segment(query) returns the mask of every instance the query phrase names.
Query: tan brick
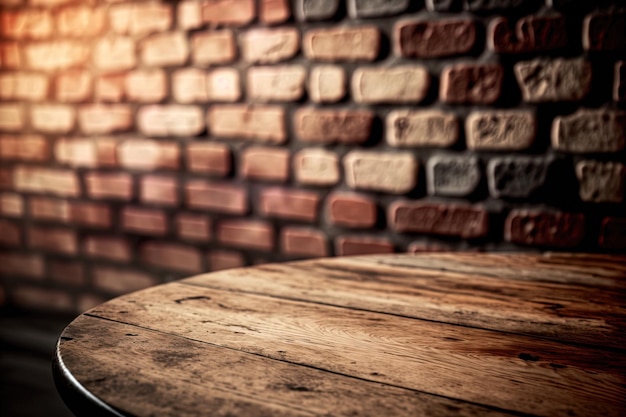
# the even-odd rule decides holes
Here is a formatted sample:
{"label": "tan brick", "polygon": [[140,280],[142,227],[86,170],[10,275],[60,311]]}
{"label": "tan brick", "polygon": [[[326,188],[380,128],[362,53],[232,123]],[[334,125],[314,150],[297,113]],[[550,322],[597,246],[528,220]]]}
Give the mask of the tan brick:
{"label": "tan brick", "polygon": [[74,70],[61,74],[56,78],[55,87],[55,95],[57,100],[61,102],[74,103],[87,101],[90,97],[92,92],[92,76],[88,71],[80,70]]}
{"label": "tan brick", "polygon": [[386,139],[388,144],[397,147],[448,147],[456,143],[459,135],[459,127],[457,118],[454,114],[437,110],[393,110],[388,115],[386,121]]}
{"label": "tan brick", "polygon": [[137,70],[129,72],[126,76],[125,82],[126,92],[126,96],[130,101],[134,101],[142,103],[156,103],[162,101],[167,95],[167,80],[165,72],[159,69],[150,69],[146,70]]}
{"label": "tan brick", "polygon": [[377,254],[394,253],[394,246],[387,238],[382,238],[363,236],[339,236],[335,241],[335,245],[336,255],[341,256],[349,256],[364,255]]}
{"label": "tan brick", "polygon": [[20,73],[4,73],[0,74],[0,99],[5,100],[30,101],[42,101],[46,98],[48,90],[48,80],[46,76],[42,74],[18,72]]}
{"label": "tan brick", "polygon": [[51,36],[54,25],[51,13],[47,10],[38,10],[34,9],[28,10],[8,11],[6,9],[0,13],[0,35],[5,38],[10,38],[22,40],[39,40],[46,39]]}
{"label": "tan brick", "polygon": [[352,79],[352,93],[355,101],[361,103],[375,104],[380,103],[418,103],[424,99],[429,88],[430,78],[428,72],[424,67],[419,65],[406,66],[384,67],[362,67],[355,70]]}
{"label": "tan brick", "polygon": [[112,138],[63,138],[56,141],[55,148],[55,158],[59,163],[69,165],[75,167],[103,167],[116,165],[115,152],[116,140]]}
{"label": "tan brick", "polygon": [[315,229],[291,227],[286,227],[281,232],[281,249],[282,253],[289,255],[315,257],[323,257],[328,256],[328,249],[325,235],[321,232]]}
{"label": "tan brick", "polygon": [[26,60],[29,68],[37,70],[48,71],[62,70],[84,65],[89,58],[90,47],[85,43],[77,41],[63,40],[54,40],[56,41],[33,43],[29,44],[24,47]]}
{"label": "tan brick", "polygon": [[46,193],[63,196],[77,196],[81,193],[77,175],[71,170],[52,169],[26,166],[17,166],[14,171],[14,185],[16,190],[21,192]]}
{"label": "tan brick", "polygon": [[180,154],[177,142],[167,141],[161,141],[139,138],[132,138],[121,141],[118,145],[117,150],[117,158],[120,166],[128,169],[139,170],[176,169],[179,167],[179,156]]}
{"label": "tan brick", "polygon": [[373,123],[374,115],[370,110],[324,110],[311,107],[302,107],[294,112],[294,129],[297,137],[304,142],[331,143],[339,142],[349,144],[359,144],[364,142],[370,137]]}
{"label": "tan brick", "polygon": [[167,31],[171,28],[173,19],[172,5],[155,2],[145,2],[143,3],[130,3],[118,4],[110,6],[109,10],[110,30],[115,33],[125,35],[139,36]]}
{"label": "tan brick", "polygon": [[342,67],[333,65],[323,65],[313,67],[310,72],[308,87],[311,100],[318,103],[333,103],[339,101],[345,97],[346,91],[346,74]]}
{"label": "tan brick", "polygon": [[618,112],[607,110],[581,110],[567,116],[559,116],[554,119],[552,126],[552,144],[553,148],[566,152],[578,153],[593,152],[616,152],[624,149],[626,140],[626,112]]}
{"label": "tan brick", "polygon": [[268,24],[277,24],[285,22],[291,15],[290,1],[286,0],[261,0],[260,4],[259,17],[262,22]]}
{"label": "tan brick", "polygon": [[211,107],[208,111],[208,122],[210,133],[214,136],[226,138],[242,139],[253,140],[259,142],[278,144],[282,143],[287,139],[284,116],[284,109],[277,106],[258,106],[236,105],[221,105]]}
{"label": "tan brick", "polygon": [[186,183],[185,188],[185,197],[187,206],[196,209],[204,209],[217,212],[243,215],[248,212],[249,206],[246,188],[241,186],[234,185],[226,183],[214,183],[201,180],[191,180]]}
{"label": "tan brick", "polygon": [[84,269],[82,263],[72,261],[56,260],[51,260],[49,263],[48,274],[53,281],[64,285],[81,286],[86,284]]}
{"label": "tan brick", "polygon": [[0,219],[0,246],[6,246],[17,247],[22,244],[21,230],[18,224],[4,219]]}
{"label": "tan brick", "polygon": [[140,249],[140,255],[143,262],[150,265],[167,269],[179,271],[187,273],[198,273],[202,272],[202,262],[200,254],[197,249],[186,245],[155,242],[147,242],[142,245]]}
{"label": "tan brick", "polygon": [[263,190],[260,194],[260,211],[262,215],[269,217],[288,219],[310,222],[314,222],[317,218],[317,215],[320,199],[319,195],[315,192],[299,190],[291,190],[279,188],[271,188]]}
{"label": "tan brick", "polygon": [[133,121],[131,109],[128,105],[116,105],[91,104],[79,107],[78,120],[79,126],[81,131],[86,134],[102,134],[118,132],[129,130],[133,126]]}
{"label": "tan brick", "polygon": [[56,23],[58,34],[62,36],[77,37],[83,38],[101,35],[105,30],[107,26],[107,17],[104,9],[81,5],[82,6],[74,6],[61,9],[56,16]]}
{"label": "tan brick", "polygon": [[616,203],[624,201],[624,192],[626,184],[626,170],[623,164],[616,162],[603,162],[588,160],[583,160],[576,163],[576,175],[579,181],[580,188],[579,189],[580,198],[584,201],[597,202],[611,202]]}
{"label": "tan brick", "polygon": [[208,258],[211,271],[215,271],[228,269],[242,267],[246,265],[245,259],[243,257],[241,253],[232,251],[217,250],[209,252]]}
{"label": "tan brick", "polygon": [[74,128],[76,116],[75,110],[72,106],[59,104],[41,104],[31,107],[31,125],[38,131],[48,133],[68,133]]}
{"label": "tan brick", "polygon": [[479,111],[471,113],[466,120],[466,127],[467,145],[469,149],[492,150],[520,150],[528,148],[535,141],[536,129],[536,120],[532,111],[522,110],[504,110],[502,111]]}
{"label": "tan brick", "polygon": [[380,191],[396,194],[403,194],[413,189],[417,183],[417,162],[411,153],[399,153],[364,151],[351,151],[344,158],[345,179],[350,188]]}
{"label": "tan brick", "polygon": [[64,228],[40,227],[30,227],[27,232],[27,239],[29,243],[29,247],[33,249],[39,249],[44,251],[72,255],[77,253],[78,249],[76,236],[73,230]]}
{"label": "tan brick", "polygon": [[40,279],[44,277],[44,260],[40,255],[28,254],[14,252],[0,251],[0,274],[5,275],[10,275],[23,276]]}
{"label": "tan brick", "polygon": [[119,103],[125,98],[125,76],[122,74],[108,74],[106,75],[102,75],[97,78],[95,82],[95,98],[97,102]]}
{"label": "tan brick", "polygon": [[132,254],[131,248],[127,240],[121,237],[103,236],[88,236],[83,243],[83,249],[85,254],[90,257],[106,259],[116,261],[125,262],[130,261]]}
{"label": "tan brick", "polygon": [[189,54],[189,47],[186,35],[182,32],[169,32],[156,34],[144,39],[140,45],[140,50],[141,60],[144,65],[151,66],[173,66],[186,64]]}
{"label": "tan brick", "polygon": [[34,310],[44,310],[48,312],[54,311],[75,312],[71,295],[66,291],[30,286],[21,285],[13,289],[12,294],[12,300],[14,304],[20,308],[31,311]]}
{"label": "tan brick", "polygon": [[465,103],[476,104],[491,104],[498,100],[501,94],[504,72],[501,65],[497,64],[478,64],[462,63],[444,67],[441,77],[441,81],[439,95],[441,101],[452,104],[461,104]]}
{"label": "tan brick", "polygon": [[93,53],[93,61],[96,68],[106,71],[121,71],[131,69],[136,66],[135,43],[132,38],[116,36],[114,37],[106,37],[99,40],[95,45]]}
{"label": "tan brick", "polygon": [[176,224],[178,236],[183,239],[195,241],[209,241],[211,234],[211,224],[210,220],[207,216],[181,213],[179,213],[176,218]]}
{"label": "tan brick", "polygon": [[201,133],[205,128],[205,122],[203,113],[200,107],[180,105],[151,105],[141,107],[138,112],[137,117],[137,122],[139,130],[143,135],[156,137],[175,136],[195,136]]}
{"label": "tan brick", "polygon": [[301,184],[309,185],[324,186],[334,185],[338,183],[340,179],[339,159],[337,155],[333,152],[322,149],[303,149],[294,156],[293,167],[294,174],[297,182]]}
{"label": "tan brick", "polygon": [[278,101],[285,101],[292,102],[301,99],[304,94],[304,86],[306,75],[306,71],[304,66],[279,66],[253,67],[248,69],[247,78],[247,89],[248,99],[261,102]]}
{"label": "tan brick", "polygon": [[223,64],[233,62],[237,57],[237,49],[234,37],[233,32],[229,30],[216,30],[203,32],[195,33],[191,37],[192,49],[192,60],[195,66],[206,66],[214,64]]}
{"label": "tan brick", "polygon": [[404,57],[419,58],[431,58],[464,54],[468,53],[473,47],[477,38],[476,24],[470,19],[443,19],[441,20],[413,21],[401,21],[396,24],[394,30],[394,48],[396,55]]}
{"label": "tan brick", "polygon": [[114,294],[119,295],[143,289],[158,284],[158,282],[156,278],[143,272],[109,267],[97,267],[93,269],[92,276],[93,285],[98,289]]}
{"label": "tan brick", "polygon": [[25,125],[25,115],[24,106],[20,104],[0,104],[0,131],[6,131],[11,132],[18,131],[23,129]]}
{"label": "tan brick", "polygon": [[559,58],[551,60],[540,59],[515,63],[514,72],[521,90],[524,101],[531,102],[578,101],[585,97],[590,90],[592,73],[591,64],[583,59],[564,59]]}
{"label": "tan brick", "polygon": [[211,175],[224,176],[230,172],[231,168],[231,153],[229,148],[223,144],[202,142],[191,142],[186,144],[186,154],[187,166],[190,171],[206,173]]}
{"label": "tan brick", "polygon": [[274,231],[271,225],[263,221],[243,220],[225,220],[218,223],[217,230],[218,238],[220,242],[226,245],[237,247],[270,251],[274,248]]}
{"label": "tan brick", "polygon": [[353,228],[372,228],[376,224],[377,216],[377,209],[375,201],[372,198],[362,195],[350,193],[333,193],[327,199],[327,213],[330,223],[341,226]]}
{"label": "tan brick", "polygon": [[32,161],[44,161],[49,159],[50,149],[48,142],[43,136],[34,135],[12,136],[0,135],[0,160],[7,160]]}
{"label": "tan brick", "polygon": [[131,176],[125,173],[88,173],[85,177],[87,192],[90,198],[99,199],[131,200],[132,195],[133,181]]}
{"label": "tan brick", "polygon": [[0,216],[7,217],[21,217],[24,212],[24,204],[22,195],[11,193],[0,193]]}
{"label": "tan brick", "polygon": [[247,62],[267,64],[281,62],[293,58],[298,52],[300,48],[300,36],[298,30],[294,28],[277,28],[273,29],[263,28],[249,30],[241,35],[240,40],[242,51],[242,59]]}
{"label": "tan brick", "polygon": [[175,206],[179,204],[178,193],[178,184],[175,177],[150,175],[142,177],[140,184],[140,198],[143,204],[152,204],[170,206]]}
{"label": "tan brick", "polygon": [[289,176],[289,151],[285,149],[269,147],[249,147],[242,152],[241,157],[241,174],[244,178],[276,182],[285,182]]}
{"label": "tan brick", "polygon": [[375,60],[379,53],[381,41],[380,33],[378,28],[374,26],[363,26],[361,27],[349,27],[314,29],[309,31],[304,35],[303,42],[303,50],[306,57],[313,60],[334,61],[371,61]]}
{"label": "tan brick", "polygon": [[159,210],[134,207],[125,207],[121,213],[121,220],[123,228],[127,232],[136,233],[144,235],[150,235],[161,236],[166,234],[168,229],[167,220],[163,211]]}
{"label": "tan brick", "polygon": [[256,17],[256,9],[254,0],[204,0],[202,3],[202,14],[203,22],[212,25],[218,25],[241,26],[248,24]]}
{"label": "tan brick", "polygon": [[19,68],[22,64],[23,60],[21,52],[20,44],[17,42],[3,41],[5,42],[0,41],[0,68],[7,69],[15,69]]}

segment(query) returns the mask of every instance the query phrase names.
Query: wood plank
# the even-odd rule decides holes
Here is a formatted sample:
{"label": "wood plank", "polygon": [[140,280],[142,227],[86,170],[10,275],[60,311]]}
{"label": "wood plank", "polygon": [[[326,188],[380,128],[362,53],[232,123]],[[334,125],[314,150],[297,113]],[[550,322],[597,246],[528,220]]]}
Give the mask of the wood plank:
{"label": "wood plank", "polygon": [[[193,277],[181,282],[213,288],[269,295],[292,300],[303,300],[455,324],[541,337],[568,342],[624,349],[626,329],[626,288],[605,285],[591,292],[587,285],[549,280],[536,281],[510,278],[512,273],[504,274],[504,278],[483,275],[484,269],[460,273],[421,268],[424,259],[404,255],[391,257],[339,258],[267,265],[225,271]],[[527,276],[546,276],[536,272]]]}
{"label": "wood plank", "polygon": [[216,416],[311,416],[346,415],[355,416],[428,415],[434,417],[454,415],[464,417],[506,417],[510,414],[479,406],[372,382],[364,381],[266,358],[137,327],[87,316],[82,316],[72,323],[62,336],[60,347],[62,362],[85,388],[110,405],[138,416],[156,415],[177,417],[205,415]]}
{"label": "wood plank", "polygon": [[171,283],[119,298],[96,308],[90,314],[180,335],[226,347],[352,376],[498,408],[546,416],[619,416],[626,407],[626,390],[624,386],[626,371],[623,354],[562,344],[545,340],[376,313],[211,289],[177,283]]}

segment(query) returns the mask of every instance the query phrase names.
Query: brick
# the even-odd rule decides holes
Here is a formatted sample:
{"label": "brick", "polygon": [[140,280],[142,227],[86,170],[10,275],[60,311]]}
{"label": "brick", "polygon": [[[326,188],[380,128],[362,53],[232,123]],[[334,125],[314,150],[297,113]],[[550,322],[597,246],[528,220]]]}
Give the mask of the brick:
{"label": "brick", "polygon": [[514,243],[525,245],[569,248],[578,246],[582,240],[585,232],[585,217],[581,214],[554,212],[531,209],[515,209],[510,212],[506,219],[504,232],[505,240]]}
{"label": "brick", "polygon": [[576,165],[576,175],[578,179],[580,188],[579,189],[580,198],[584,201],[597,202],[614,202],[616,203],[624,201],[624,191],[626,184],[626,170],[623,164],[616,162],[603,162],[588,160],[581,160]]}
{"label": "brick", "polygon": [[43,136],[33,135],[14,136],[0,135],[0,160],[33,161],[45,161],[49,159],[50,151],[48,142]]}
{"label": "brick", "polygon": [[144,176],[140,182],[140,198],[143,204],[152,204],[168,206],[175,206],[179,204],[178,193],[178,185],[175,177],[158,176],[152,175],[150,176]]}
{"label": "brick", "polygon": [[202,4],[202,14],[203,22],[212,25],[244,26],[256,18],[256,9],[254,0],[204,0]]}
{"label": "brick", "polygon": [[111,225],[111,211],[108,206],[102,204],[87,202],[72,202],[65,200],[54,199],[39,197],[32,197],[29,203],[30,213],[33,218],[41,220],[54,221],[79,225],[94,228],[109,228]]}
{"label": "brick", "polygon": [[17,73],[4,73],[0,74],[0,99],[4,100],[29,101],[42,101],[46,98],[48,91],[48,80],[46,76],[42,74],[21,72]]}
{"label": "brick", "polygon": [[20,104],[0,104],[0,132],[3,131],[11,132],[18,131],[22,130],[25,126],[25,117],[24,106]]}
{"label": "brick", "polygon": [[171,28],[173,19],[173,11],[171,5],[154,2],[146,2],[142,3],[128,3],[112,5],[109,9],[110,31],[122,35],[141,36],[153,33],[165,32]]}
{"label": "brick", "polygon": [[615,65],[615,70],[613,89],[613,100],[620,103],[626,102],[626,66],[625,61],[618,61]]}
{"label": "brick", "polygon": [[345,179],[349,187],[356,189],[372,190],[396,194],[402,194],[410,191],[416,186],[418,173],[417,168],[417,162],[411,153],[400,153],[365,151],[351,151],[344,158]]}
{"label": "brick", "polygon": [[405,66],[385,67],[362,67],[355,70],[352,79],[352,92],[354,100],[359,103],[373,104],[396,103],[418,103],[425,98],[430,84],[430,78],[427,70],[423,66],[417,65]]}
{"label": "brick", "polygon": [[128,169],[139,170],[153,170],[164,169],[173,170],[179,168],[179,152],[178,143],[171,141],[160,141],[138,138],[132,138],[121,141],[117,147],[117,158],[120,166]]}
{"label": "brick", "polygon": [[228,147],[219,143],[195,142],[190,142],[186,144],[186,150],[185,155],[188,169],[193,172],[199,172],[217,176],[226,176],[231,170],[231,153]]}
{"label": "brick", "polygon": [[563,48],[567,46],[567,31],[564,16],[528,16],[518,20],[514,28],[507,18],[496,18],[490,25],[488,31],[487,40],[489,49],[497,53],[502,53],[511,54],[550,51]]}
{"label": "brick", "polygon": [[222,105],[211,107],[208,111],[208,122],[210,133],[214,136],[225,138],[243,139],[266,143],[279,144],[283,143],[287,137],[284,116],[285,112],[283,108],[275,106]]}
{"label": "brick", "polygon": [[168,229],[167,220],[164,212],[160,210],[140,208],[138,207],[125,207],[121,213],[122,226],[126,232],[136,233],[144,235],[150,235],[161,236],[166,234]]}
{"label": "brick", "polygon": [[401,21],[394,26],[394,51],[397,56],[412,58],[433,58],[466,54],[474,47],[477,37],[476,23],[468,19],[444,19],[440,20],[412,21]]}
{"label": "brick", "polygon": [[481,172],[479,166],[478,159],[475,157],[464,155],[441,154],[432,156],[428,161],[426,168],[426,173],[428,193],[432,195],[460,197],[468,196],[475,191],[479,184],[481,179]]}
{"label": "brick", "polygon": [[184,0],[177,3],[177,27],[184,30],[197,29],[203,25],[202,16],[202,3],[198,0]]}
{"label": "brick", "polygon": [[0,68],[7,69],[15,69],[19,68],[22,64],[23,60],[19,44],[20,43],[16,42],[0,41]]}
{"label": "brick", "polygon": [[4,246],[8,246],[15,247],[20,246],[22,242],[21,234],[21,230],[18,224],[0,218],[0,247]]}
{"label": "brick", "polygon": [[274,247],[274,230],[270,224],[262,221],[246,220],[224,220],[217,224],[217,230],[218,240],[223,244],[236,247],[267,251],[271,251]]}
{"label": "brick", "polygon": [[394,252],[394,246],[388,239],[362,236],[338,236],[335,241],[335,245],[336,255],[341,256],[372,255],[370,254],[385,254]]}
{"label": "brick", "polygon": [[311,107],[303,107],[295,111],[294,118],[294,128],[296,136],[303,142],[328,143],[333,143],[337,142],[349,144],[359,144],[364,142],[370,137],[374,118],[374,114],[368,110],[324,110]]}
{"label": "brick", "polygon": [[452,104],[491,104],[498,100],[501,94],[503,78],[503,70],[501,65],[495,64],[476,64],[463,63],[447,66],[442,71],[439,95],[441,101]]}
{"label": "brick", "polygon": [[104,236],[88,236],[83,243],[84,253],[88,256],[94,258],[105,259],[113,261],[126,262],[130,261],[132,256],[132,251],[130,245],[126,239],[120,237]]}
{"label": "brick", "polygon": [[328,196],[326,209],[328,218],[331,224],[352,228],[371,228],[375,226],[377,219],[377,211],[376,202],[372,198],[362,195],[350,193],[334,193]]}
{"label": "brick", "polygon": [[54,7],[73,2],[73,0],[31,0],[29,3],[34,6]]}
{"label": "brick", "polygon": [[320,199],[319,195],[315,192],[300,190],[290,190],[279,188],[272,188],[261,191],[260,196],[260,212],[263,216],[276,218],[289,219],[310,222],[316,221]]}
{"label": "brick", "polygon": [[133,124],[133,118],[131,108],[127,105],[117,104],[119,105],[91,104],[79,107],[78,120],[79,126],[81,131],[86,134],[102,134],[120,132],[129,130]]}
{"label": "brick", "polygon": [[289,163],[290,155],[287,149],[264,147],[249,147],[244,150],[241,155],[241,175],[245,178],[256,180],[270,181],[275,182],[285,182],[289,176]]}
{"label": "brick", "polygon": [[69,170],[54,169],[24,166],[17,166],[14,171],[14,185],[16,190],[20,192],[39,193],[47,193],[62,196],[70,196],[77,197],[80,193],[80,187],[76,172]]}
{"label": "brick", "polygon": [[247,78],[247,95],[249,100],[261,102],[291,102],[296,101],[302,98],[304,94],[304,86],[306,75],[306,71],[304,66],[277,66],[253,67],[248,69]]}
{"label": "brick", "polygon": [[7,276],[11,276],[14,275],[40,279],[44,277],[44,259],[39,255],[14,252],[0,251],[0,274]]}
{"label": "brick", "polygon": [[276,24],[283,23],[291,17],[291,13],[290,2],[287,0],[261,0],[259,7],[259,18],[261,22],[268,24]]}
{"label": "brick", "polygon": [[29,68],[36,70],[49,71],[62,70],[85,65],[89,58],[90,49],[87,43],[70,40],[54,40],[56,41],[32,43],[24,46],[25,57]]}
{"label": "brick", "polygon": [[97,41],[94,47],[93,60],[95,67],[101,70],[108,71],[121,71],[134,68],[136,64],[135,43],[132,38],[117,36],[112,37],[108,36]]}
{"label": "brick", "polygon": [[600,233],[599,242],[600,247],[607,249],[611,249],[622,250],[626,249],[626,218],[609,217],[605,217],[602,222]]}
{"label": "brick", "polygon": [[339,7],[339,0],[321,0],[315,1],[301,0],[297,0],[296,9],[296,13],[300,21],[301,20],[310,20],[308,21],[330,19],[336,15]]}
{"label": "brick", "polygon": [[112,138],[63,138],[56,141],[55,148],[55,159],[60,163],[75,167],[108,167],[116,165],[115,147],[117,142]]}
{"label": "brick", "polygon": [[607,110],[581,110],[567,116],[559,116],[554,119],[552,126],[552,147],[561,151],[575,153],[616,152],[624,149],[626,138],[626,112],[619,112]]}
{"label": "brick", "polygon": [[194,33],[191,38],[192,48],[192,60],[195,66],[206,66],[214,64],[223,64],[233,62],[237,57],[237,49],[233,33],[231,30],[224,29],[204,32]]}
{"label": "brick", "polygon": [[23,198],[21,195],[12,193],[0,193],[0,216],[5,217],[21,217],[24,212],[24,207]]}
{"label": "brick", "polygon": [[126,93],[126,97],[131,101],[143,103],[156,103],[161,101],[168,95],[167,86],[167,81],[165,71],[158,69],[149,69],[147,70],[137,70],[127,73],[125,81]]}
{"label": "brick", "polygon": [[209,241],[211,234],[211,224],[210,220],[207,216],[201,215],[179,213],[176,218],[176,225],[178,236],[183,239],[195,241]]}
{"label": "brick", "polygon": [[66,312],[74,311],[74,309],[71,295],[67,291],[21,285],[13,289],[12,294],[12,302],[20,308],[29,310],[30,311],[37,310],[49,312],[63,311]]}
{"label": "brick", "polygon": [[132,177],[125,173],[100,173],[92,172],[86,174],[85,179],[88,194],[90,198],[99,199],[130,200],[132,196],[133,182]]}
{"label": "brick", "polygon": [[322,149],[303,149],[294,156],[293,164],[293,168],[295,179],[299,184],[319,186],[328,186],[337,184],[340,180],[339,157],[333,152]]}
{"label": "brick", "polygon": [[245,259],[243,257],[241,253],[232,251],[217,250],[209,253],[208,258],[210,266],[211,271],[216,271],[234,268],[242,267],[246,265]]}
{"label": "brick", "polygon": [[60,284],[74,286],[82,286],[86,284],[83,263],[73,261],[53,260],[49,262],[48,269],[48,274],[52,280]]}
{"label": "brick", "polygon": [[500,10],[512,9],[519,8],[532,2],[527,0],[465,0],[464,5],[465,9],[474,12],[488,12]]}
{"label": "brick", "polygon": [[89,72],[81,70],[74,70],[61,74],[56,78],[55,87],[55,96],[58,102],[75,103],[87,101],[91,97],[92,91],[92,77]]}
{"label": "brick", "polygon": [[3,168],[0,164],[0,190],[12,190],[13,188],[13,173],[11,169],[9,168]]}
{"label": "brick", "polygon": [[97,36],[103,34],[107,26],[107,17],[104,9],[87,6],[74,6],[61,9],[56,16],[56,26],[59,35],[63,36],[83,38]]}
{"label": "brick", "polygon": [[216,212],[243,215],[248,212],[249,206],[247,192],[244,187],[225,183],[214,183],[201,180],[189,180],[185,186],[185,195],[187,206],[193,209],[207,210]]}
{"label": "brick", "polygon": [[449,147],[457,142],[459,134],[459,127],[457,118],[455,114],[436,110],[393,110],[388,115],[386,121],[386,139],[388,144],[395,147],[409,148],[414,147]]}
{"label": "brick", "polygon": [[333,65],[322,65],[313,67],[310,72],[308,87],[311,100],[318,103],[333,103],[342,100],[346,93],[346,74],[342,67]]}
{"label": "brick", "polygon": [[59,104],[41,104],[31,107],[31,125],[38,131],[48,133],[68,133],[74,128],[76,117],[75,109],[71,106]]}
{"label": "brick", "polygon": [[143,262],[149,265],[188,273],[199,273],[203,271],[201,256],[197,249],[189,246],[178,244],[172,244],[156,242],[147,242],[142,245],[140,249],[140,255]]}
{"label": "brick", "polygon": [[520,150],[528,148],[534,142],[536,134],[536,119],[532,111],[522,110],[505,110],[500,111],[478,111],[470,113],[466,120],[466,136],[468,148],[476,150]]}
{"label": "brick", "polygon": [[309,30],[305,35],[303,41],[303,50],[306,57],[313,60],[332,61],[374,61],[377,57],[379,53],[381,45],[381,37],[379,29],[374,26],[362,26],[360,27],[346,27],[317,29]]}
{"label": "brick", "polygon": [[478,238],[486,236],[488,232],[489,218],[487,211],[481,207],[462,204],[443,204],[434,202],[420,201],[399,200],[392,203],[389,207],[389,223],[397,232],[407,232],[454,236],[465,238]]}
{"label": "brick", "polygon": [[106,74],[98,77],[95,81],[95,87],[94,92],[96,101],[98,102],[119,103],[125,98],[125,76],[122,74]]}
{"label": "brick", "polygon": [[618,50],[626,48],[626,35],[624,28],[626,25],[626,13],[623,11],[612,11],[605,13],[594,13],[584,18],[583,25],[583,46],[585,50],[592,51],[609,51]]}
{"label": "brick", "polygon": [[280,62],[294,58],[300,49],[300,35],[297,29],[293,28],[261,28],[248,30],[240,36],[240,42],[242,49],[242,58],[245,62],[267,64]]}
{"label": "brick", "polygon": [[234,68],[218,68],[208,72],[206,71],[193,68],[187,68],[176,71],[172,76],[173,84],[173,95],[175,100],[180,103],[203,103],[211,101],[233,102],[239,100],[241,93],[239,74],[238,70]]}
{"label": "brick", "polygon": [[487,175],[489,190],[492,197],[497,198],[505,197],[514,198],[528,198],[535,194],[544,187],[550,164],[550,161],[543,158],[523,157],[517,156],[515,157],[497,157],[490,160],[487,165]]}
{"label": "brick", "polygon": [[231,102],[238,101],[241,97],[240,79],[238,70],[234,68],[217,68],[207,73],[206,87],[207,95],[209,101]]}
{"label": "brick", "polygon": [[39,227],[30,227],[27,231],[27,239],[29,243],[29,247],[33,249],[39,249],[44,251],[72,255],[77,254],[78,250],[77,240],[74,231],[65,228]]}
{"label": "brick", "polygon": [[325,235],[320,231],[314,229],[291,227],[286,227],[281,232],[280,243],[282,253],[295,256],[320,257],[328,256],[328,249]]}
{"label": "brick", "polygon": [[140,50],[141,62],[147,66],[174,66],[186,64],[189,54],[189,48],[186,35],[182,32],[167,32],[153,35],[143,40],[140,46]]}
{"label": "brick", "polygon": [[138,110],[137,119],[138,128],[141,133],[147,136],[159,137],[176,136],[196,136],[205,130],[205,124],[204,115],[200,107],[185,105],[171,105],[155,105],[143,106]]}
{"label": "brick", "polygon": [[5,38],[9,38],[21,40],[41,40],[49,38],[52,33],[54,25],[51,13],[47,10],[38,10],[34,9],[28,10],[8,11],[6,9],[0,13],[0,35]]}
{"label": "brick", "polygon": [[558,58],[550,60],[542,59],[518,62],[514,66],[514,71],[525,102],[532,102],[579,101],[588,94],[590,88],[592,72],[590,63],[582,59],[564,59]]}
{"label": "brick", "polygon": [[158,284],[158,282],[154,277],[143,272],[118,268],[104,267],[95,267],[92,272],[92,280],[93,284],[96,288],[110,293],[119,295],[140,290]]}
{"label": "brick", "polygon": [[387,16],[398,14],[403,12],[409,7],[409,0],[348,0],[348,10],[351,17],[356,18],[369,18]]}

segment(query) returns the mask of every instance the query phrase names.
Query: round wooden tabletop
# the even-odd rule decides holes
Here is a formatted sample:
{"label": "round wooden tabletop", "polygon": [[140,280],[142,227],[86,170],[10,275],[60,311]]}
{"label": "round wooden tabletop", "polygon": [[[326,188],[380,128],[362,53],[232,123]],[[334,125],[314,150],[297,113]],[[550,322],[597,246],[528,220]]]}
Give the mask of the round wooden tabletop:
{"label": "round wooden tabletop", "polygon": [[60,336],[55,361],[55,377],[60,394],[78,415],[181,416],[499,416],[626,416],[626,256],[567,254],[456,254],[391,255],[321,259],[243,268],[202,275],[129,294],[103,304],[78,317]]}

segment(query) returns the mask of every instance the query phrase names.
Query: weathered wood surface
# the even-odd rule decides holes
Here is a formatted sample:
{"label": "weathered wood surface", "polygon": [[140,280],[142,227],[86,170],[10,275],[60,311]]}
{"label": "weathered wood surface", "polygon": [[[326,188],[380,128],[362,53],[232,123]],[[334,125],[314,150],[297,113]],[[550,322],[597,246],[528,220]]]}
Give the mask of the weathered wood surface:
{"label": "weathered wood surface", "polygon": [[595,255],[538,255],[432,254],[328,259],[262,266],[207,274],[129,294],[95,308],[72,323],[61,337],[58,350],[59,360],[85,388],[110,405],[134,415],[237,415],[464,416],[536,415],[545,416],[626,416],[626,257]]}

